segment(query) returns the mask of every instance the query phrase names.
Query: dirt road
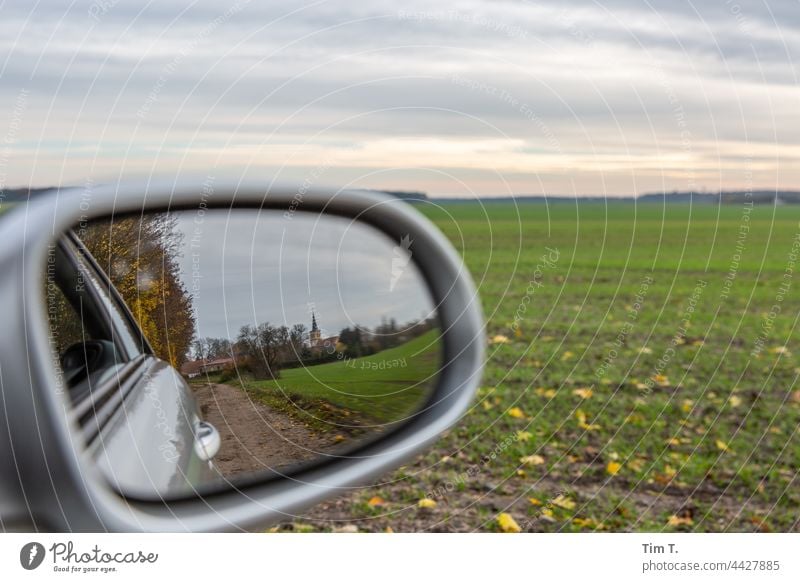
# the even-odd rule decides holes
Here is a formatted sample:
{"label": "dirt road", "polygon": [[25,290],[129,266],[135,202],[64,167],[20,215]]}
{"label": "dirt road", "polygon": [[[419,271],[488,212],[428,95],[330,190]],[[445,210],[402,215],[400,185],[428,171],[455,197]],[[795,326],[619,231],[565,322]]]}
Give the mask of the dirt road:
{"label": "dirt road", "polygon": [[319,451],[330,448],[330,443],[295,420],[261,403],[251,400],[243,389],[224,384],[208,384],[194,390],[204,418],[216,427],[221,437],[221,448],[214,460],[215,466],[227,478],[239,474],[283,467],[319,457]]}

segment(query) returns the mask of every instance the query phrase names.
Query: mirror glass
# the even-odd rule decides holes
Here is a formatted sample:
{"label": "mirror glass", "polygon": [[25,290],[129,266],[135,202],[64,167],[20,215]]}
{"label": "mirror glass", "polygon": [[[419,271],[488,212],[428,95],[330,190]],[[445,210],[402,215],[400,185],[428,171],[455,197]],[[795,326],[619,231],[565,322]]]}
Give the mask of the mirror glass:
{"label": "mirror glass", "polygon": [[337,216],[252,209],[200,209],[81,222],[52,247],[45,276],[45,299],[51,348],[59,364],[58,389],[66,393],[91,458],[116,488],[132,497],[180,496],[206,485],[256,474],[283,475],[311,462],[353,454],[362,445],[393,430],[423,409],[433,390],[443,355],[436,312],[425,282],[413,260],[413,236],[395,240],[366,224]]}

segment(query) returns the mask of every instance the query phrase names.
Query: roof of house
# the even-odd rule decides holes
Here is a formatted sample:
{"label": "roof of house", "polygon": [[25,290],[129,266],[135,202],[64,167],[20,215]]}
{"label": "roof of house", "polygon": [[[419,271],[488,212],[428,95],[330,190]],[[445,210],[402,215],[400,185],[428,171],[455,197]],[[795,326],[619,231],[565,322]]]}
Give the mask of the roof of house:
{"label": "roof of house", "polygon": [[202,367],[206,363],[205,360],[197,360],[193,361],[188,361],[183,364],[180,369],[180,373],[187,375],[200,372]]}
{"label": "roof of house", "polygon": [[225,365],[234,363],[234,359],[230,357],[224,358],[219,358],[212,360],[206,361],[203,363],[203,367],[211,366],[216,365]]}

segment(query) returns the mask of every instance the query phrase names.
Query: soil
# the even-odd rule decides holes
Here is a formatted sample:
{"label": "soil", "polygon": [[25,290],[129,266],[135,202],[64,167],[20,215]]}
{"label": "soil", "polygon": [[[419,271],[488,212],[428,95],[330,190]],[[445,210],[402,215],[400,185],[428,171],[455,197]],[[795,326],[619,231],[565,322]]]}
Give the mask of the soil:
{"label": "soil", "polygon": [[213,425],[220,433],[222,447],[214,459],[214,466],[227,478],[241,474],[287,467],[301,462],[319,458],[321,450],[330,450],[332,445],[330,437],[325,437],[314,432],[300,422],[261,403],[251,399],[243,389],[224,384],[207,384],[194,389],[204,419]]}

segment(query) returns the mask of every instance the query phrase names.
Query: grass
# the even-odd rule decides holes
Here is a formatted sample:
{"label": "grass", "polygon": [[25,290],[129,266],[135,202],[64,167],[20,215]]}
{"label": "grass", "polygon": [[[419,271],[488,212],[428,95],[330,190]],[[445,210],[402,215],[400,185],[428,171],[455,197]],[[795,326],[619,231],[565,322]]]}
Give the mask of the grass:
{"label": "grass", "polygon": [[[797,385],[800,350],[795,329],[800,308],[800,274],[795,272],[800,255],[795,239],[800,233],[800,207],[732,206],[584,202],[551,204],[455,203],[421,207],[461,252],[480,290],[489,339],[501,336],[491,344],[480,396],[461,422],[430,451],[376,486],[353,496],[349,509],[343,511],[341,502],[316,509],[306,517],[319,529],[331,529],[333,519],[356,520],[362,530],[494,531],[498,513],[507,511],[526,531],[798,531],[800,392]],[[424,496],[434,497],[437,508],[419,511],[413,501]],[[364,502],[377,494],[388,502],[377,509]]]}
{"label": "grass", "polygon": [[401,421],[420,408],[427,398],[441,357],[438,332],[434,330],[398,346],[367,357],[343,360],[321,365],[282,370],[279,380],[249,381],[244,384],[251,395],[274,407],[284,411],[321,431],[341,430],[345,427],[355,428],[367,424],[383,424]]}

